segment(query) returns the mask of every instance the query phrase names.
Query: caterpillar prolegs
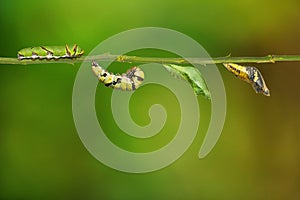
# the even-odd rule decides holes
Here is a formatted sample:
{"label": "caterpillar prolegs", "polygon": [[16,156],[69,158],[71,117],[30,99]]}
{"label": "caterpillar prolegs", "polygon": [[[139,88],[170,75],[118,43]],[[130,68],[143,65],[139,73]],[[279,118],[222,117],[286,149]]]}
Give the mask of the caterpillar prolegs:
{"label": "caterpillar prolegs", "polygon": [[69,58],[71,59],[80,57],[84,54],[84,50],[83,50],[78,46],[75,44],[71,49],[68,45],[62,46],[41,46],[37,47],[25,48],[20,50],[17,55],[19,60],[28,59],[34,60],[38,59],[41,60],[45,59],[49,60],[53,59],[55,60]]}
{"label": "caterpillar prolegs", "polygon": [[144,73],[140,68],[135,66],[131,68],[121,75],[119,74],[114,75],[114,74],[109,72],[101,67],[99,64],[94,61],[92,63],[92,70],[93,72],[97,77],[100,82],[104,83],[105,86],[110,87],[114,89],[119,89],[125,91],[129,91],[136,90],[142,83],[144,79]]}
{"label": "caterpillar prolegs", "polygon": [[242,66],[237,64],[231,63],[224,63],[223,65],[231,72],[241,79],[251,84],[256,93],[261,93],[265,95],[266,96],[270,96],[270,92],[264,80],[262,75],[259,70],[255,67],[249,66]]}

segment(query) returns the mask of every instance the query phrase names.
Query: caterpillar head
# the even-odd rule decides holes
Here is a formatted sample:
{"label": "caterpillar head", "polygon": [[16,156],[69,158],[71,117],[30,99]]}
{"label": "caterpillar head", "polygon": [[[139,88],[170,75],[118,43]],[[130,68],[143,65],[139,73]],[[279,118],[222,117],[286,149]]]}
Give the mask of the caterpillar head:
{"label": "caterpillar head", "polygon": [[65,46],[66,52],[68,56],[79,57],[83,55],[84,54],[84,50],[83,50],[78,46],[75,44],[74,45],[72,48],[70,48],[71,46],[70,47],[66,44]]}
{"label": "caterpillar head", "polygon": [[99,65],[99,64],[94,61],[92,61],[92,70],[96,77],[97,75],[98,78],[99,79],[104,71]]}

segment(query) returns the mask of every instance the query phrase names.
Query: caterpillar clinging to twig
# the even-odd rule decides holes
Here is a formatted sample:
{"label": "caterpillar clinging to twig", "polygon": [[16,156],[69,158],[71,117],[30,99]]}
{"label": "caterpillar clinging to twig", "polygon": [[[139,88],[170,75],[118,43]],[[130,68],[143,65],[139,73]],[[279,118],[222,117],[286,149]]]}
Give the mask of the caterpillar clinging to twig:
{"label": "caterpillar clinging to twig", "polygon": [[261,93],[265,95],[266,96],[270,96],[270,92],[268,88],[267,87],[262,75],[259,70],[255,67],[249,66],[242,66],[237,64],[231,63],[223,63],[224,66],[231,72],[241,79],[251,84],[256,93]]}
{"label": "caterpillar clinging to twig", "polygon": [[55,60],[69,58],[74,59],[72,58],[77,58],[83,55],[85,53],[84,52],[80,47],[75,44],[71,49],[68,45],[62,46],[41,46],[37,47],[25,48],[20,50],[17,55],[19,60],[29,59],[34,60],[38,59],[41,60],[45,59],[49,60],[53,59]]}
{"label": "caterpillar clinging to twig", "polygon": [[94,61],[92,63],[92,70],[93,72],[97,77],[100,82],[104,83],[105,86],[110,87],[115,89],[119,89],[125,91],[131,91],[136,89],[141,85],[143,80],[144,80],[144,73],[140,68],[135,66],[131,68],[121,75],[117,74],[115,75],[102,68],[99,64]]}

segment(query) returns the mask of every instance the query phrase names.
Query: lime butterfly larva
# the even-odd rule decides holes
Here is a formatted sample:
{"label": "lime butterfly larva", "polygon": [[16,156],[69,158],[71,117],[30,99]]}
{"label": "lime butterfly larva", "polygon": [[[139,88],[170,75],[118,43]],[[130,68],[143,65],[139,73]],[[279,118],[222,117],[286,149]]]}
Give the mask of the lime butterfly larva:
{"label": "lime butterfly larva", "polygon": [[223,64],[226,68],[228,70],[234,74],[241,79],[251,84],[256,93],[261,93],[265,95],[266,96],[270,96],[270,92],[268,88],[267,87],[262,75],[259,70],[255,67],[249,66],[242,66],[237,64],[231,63],[223,63]]}
{"label": "lime butterfly larva", "polygon": [[99,64],[94,61],[92,63],[92,70],[93,72],[97,77],[100,82],[104,83],[105,86],[110,87],[115,89],[119,89],[125,91],[131,91],[137,89],[141,84],[144,79],[144,73],[140,68],[135,66],[131,68],[121,75],[117,74],[115,75],[102,68]]}
{"label": "lime butterfly larva", "polygon": [[59,59],[72,58],[70,59],[81,57],[84,53],[84,52],[80,47],[75,44],[71,49],[68,45],[62,46],[41,46],[37,47],[25,48],[20,50],[17,55],[19,60],[28,59],[34,60],[38,59],[42,60],[45,59],[49,60],[51,59],[55,59],[55,60]]}

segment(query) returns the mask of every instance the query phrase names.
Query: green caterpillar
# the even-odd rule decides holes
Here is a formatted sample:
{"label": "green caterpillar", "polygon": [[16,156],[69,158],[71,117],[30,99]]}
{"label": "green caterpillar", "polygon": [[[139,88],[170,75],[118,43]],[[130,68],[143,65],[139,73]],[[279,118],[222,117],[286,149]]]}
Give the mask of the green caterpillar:
{"label": "green caterpillar", "polygon": [[63,59],[67,58],[67,59],[71,58],[71,59],[80,57],[84,54],[84,50],[83,50],[78,46],[76,44],[71,48],[70,49],[68,45],[62,46],[41,46],[37,47],[25,48],[20,50],[17,55],[19,60],[29,59],[34,60],[38,59],[41,60],[45,59],[49,60],[54,59],[54,60]]}
{"label": "green caterpillar", "polygon": [[105,86],[110,87],[114,89],[119,89],[125,91],[130,91],[135,90],[141,85],[143,80],[144,80],[144,73],[140,68],[135,66],[131,68],[125,73],[121,75],[117,74],[110,73],[104,69],[100,66],[94,60],[92,63],[92,70],[93,72],[97,77],[100,82],[104,83]]}

